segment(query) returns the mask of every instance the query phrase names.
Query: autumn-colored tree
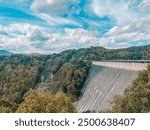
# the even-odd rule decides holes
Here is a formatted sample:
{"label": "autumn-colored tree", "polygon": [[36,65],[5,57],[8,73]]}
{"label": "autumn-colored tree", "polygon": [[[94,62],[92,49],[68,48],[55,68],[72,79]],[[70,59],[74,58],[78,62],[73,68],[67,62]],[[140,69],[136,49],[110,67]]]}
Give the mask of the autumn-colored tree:
{"label": "autumn-colored tree", "polygon": [[0,113],[6,113],[15,112],[15,111],[17,108],[17,104],[16,104],[12,102],[10,102],[6,100],[1,97],[0,98]]}
{"label": "autumn-colored tree", "polygon": [[18,108],[17,112],[22,113],[67,113],[67,112],[71,113],[76,112],[74,105],[71,101],[64,93],[60,92],[59,92],[55,95],[50,94],[48,91],[40,90],[30,90],[25,96],[23,101]]}

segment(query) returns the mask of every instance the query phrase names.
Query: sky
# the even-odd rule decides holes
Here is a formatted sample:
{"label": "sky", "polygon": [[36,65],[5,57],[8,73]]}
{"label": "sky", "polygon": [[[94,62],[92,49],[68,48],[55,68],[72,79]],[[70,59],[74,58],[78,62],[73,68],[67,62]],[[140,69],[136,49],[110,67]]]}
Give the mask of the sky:
{"label": "sky", "polygon": [[134,46],[141,46],[150,44],[150,0],[0,0],[0,50],[5,50],[10,51],[16,53],[41,53],[45,54],[58,53],[65,50],[70,49],[86,48],[93,46],[102,46],[106,48],[124,48]]}

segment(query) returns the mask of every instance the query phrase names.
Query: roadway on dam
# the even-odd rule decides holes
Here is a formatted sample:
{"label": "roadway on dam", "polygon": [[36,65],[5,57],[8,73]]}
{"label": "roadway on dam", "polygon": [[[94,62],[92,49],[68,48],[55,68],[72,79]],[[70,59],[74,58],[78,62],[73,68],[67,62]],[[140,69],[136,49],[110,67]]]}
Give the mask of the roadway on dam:
{"label": "roadway on dam", "polygon": [[108,102],[112,100],[114,96],[123,94],[124,90],[132,84],[132,81],[136,79],[138,75],[138,71],[146,69],[148,63],[143,63],[115,62],[93,62],[89,75],[84,85],[82,92],[83,94],[81,98],[78,102],[77,104],[77,108],[78,112],[84,112],[88,110],[93,111],[93,110],[98,111],[104,111],[111,107],[111,104]]}

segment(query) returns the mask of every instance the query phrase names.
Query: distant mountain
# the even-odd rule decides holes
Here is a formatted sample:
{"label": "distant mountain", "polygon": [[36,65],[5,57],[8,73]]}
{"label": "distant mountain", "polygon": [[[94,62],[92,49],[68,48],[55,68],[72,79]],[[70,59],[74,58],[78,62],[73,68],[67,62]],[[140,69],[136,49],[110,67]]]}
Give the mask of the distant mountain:
{"label": "distant mountain", "polygon": [[11,55],[14,54],[5,50],[0,50],[0,56],[3,55]]}

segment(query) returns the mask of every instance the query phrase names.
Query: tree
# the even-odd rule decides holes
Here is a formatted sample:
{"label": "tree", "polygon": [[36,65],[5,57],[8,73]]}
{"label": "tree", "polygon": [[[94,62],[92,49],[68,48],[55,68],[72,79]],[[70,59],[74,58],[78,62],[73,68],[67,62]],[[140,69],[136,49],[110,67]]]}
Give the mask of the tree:
{"label": "tree", "polygon": [[24,100],[19,106],[17,112],[26,113],[67,113],[67,112],[71,113],[76,112],[74,105],[71,101],[66,95],[61,92],[59,92],[55,95],[50,94],[48,91],[40,90],[41,89],[37,90],[31,90],[25,95]]}
{"label": "tree", "polygon": [[6,113],[15,112],[15,111],[17,108],[18,107],[17,104],[10,102],[6,100],[1,97],[0,98],[0,112],[2,113]]}

